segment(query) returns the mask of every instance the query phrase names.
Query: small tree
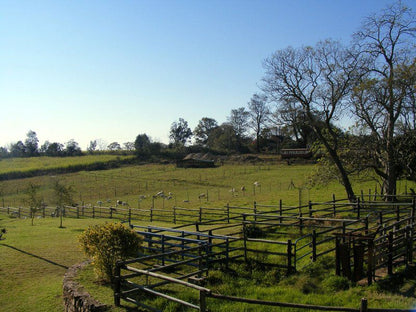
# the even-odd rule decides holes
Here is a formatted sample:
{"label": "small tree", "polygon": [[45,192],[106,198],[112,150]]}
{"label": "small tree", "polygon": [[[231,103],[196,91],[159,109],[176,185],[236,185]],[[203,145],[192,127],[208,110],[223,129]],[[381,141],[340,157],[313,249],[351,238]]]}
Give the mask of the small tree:
{"label": "small tree", "polygon": [[60,220],[60,228],[63,228],[63,208],[65,204],[70,205],[73,203],[72,196],[73,198],[74,191],[72,187],[73,186],[66,186],[62,184],[59,180],[55,180],[53,186],[54,194],[55,198],[55,202],[59,210]]}
{"label": "small tree", "polygon": [[43,201],[42,197],[38,194],[39,186],[31,183],[30,182],[29,186],[26,191],[27,198],[27,202],[29,206],[31,214],[31,224],[33,227],[34,223],[34,220],[36,212],[42,208],[42,205]]}
{"label": "small tree", "polygon": [[142,238],[132,230],[119,223],[107,223],[103,225],[94,225],[85,230],[79,238],[82,248],[86,255],[92,258],[97,278],[101,279],[106,282],[114,282],[115,269],[117,261],[136,256],[142,244]]}

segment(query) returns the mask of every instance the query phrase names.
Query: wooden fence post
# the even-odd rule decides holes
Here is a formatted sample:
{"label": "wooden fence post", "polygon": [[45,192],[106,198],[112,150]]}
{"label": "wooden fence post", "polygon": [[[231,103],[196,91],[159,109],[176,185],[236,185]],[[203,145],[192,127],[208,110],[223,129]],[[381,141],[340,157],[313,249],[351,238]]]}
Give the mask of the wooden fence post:
{"label": "wooden fence post", "polygon": [[115,269],[114,294],[114,302],[115,306],[119,307],[120,305],[120,301],[121,283],[121,269],[119,261],[118,263],[117,261]]}
{"label": "wooden fence post", "polygon": [[177,207],[173,206],[173,221],[175,225],[176,223],[176,208]]}
{"label": "wooden fence post", "polygon": [[77,215],[76,213],[78,219],[80,217],[79,212],[79,207],[78,206],[76,207],[77,211]]}
{"label": "wooden fence post", "polygon": [[315,262],[317,258],[316,245],[316,239],[317,233],[316,235],[316,230],[313,230],[312,235],[312,262]]}
{"label": "wooden fence post", "polygon": [[96,207],[92,206],[92,218],[95,218],[95,208]]}
{"label": "wooden fence post", "polygon": [[247,239],[246,222],[246,216],[247,215],[243,214],[243,233],[244,249],[244,257],[246,263],[247,261]]}
{"label": "wooden fence post", "polygon": [[393,232],[390,231],[388,234],[388,259],[387,263],[388,267],[388,275],[392,275],[393,273]]}
{"label": "wooden fence post", "polygon": [[282,199],[280,199],[279,202],[279,214],[280,218],[279,219],[279,223],[282,223],[282,212],[283,214],[282,207]]}
{"label": "wooden fence post", "polygon": [[333,204],[333,217],[336,217],[336,201],[335,194],[332,194]]}
{"label": "wooden fence post", "polygon": [[374,244],[373,240],[369,239],[368,242],[368,254],[367,273],[367,277],[368,285],[371,285],[373,280],[373,272],[375,268],[374,267]]}
{"label": "wooden fence post", "polygon": [[229,204],[228,202],[226,206],[227,210],[227,223],[230,223],[230,209]]}
{"label": "wooden fence post", "polygon": [[396,205],[396,220],[399,221],[400,221],[400,212],[399,205]]}
{"label": "wooden fence post", "polygon": [[229,258],[229,239],[227,236],[226,241],[226,267],[228,270]]}
{"label": "wooden fence post", "polygon": [[254,221],[257,221],[257,204],[255,200],[254,202],[253,209],[254,217]]}
{"label": "wooden fence post", "polygon": [[[149,249],[153,247],[152,246],[153,236],[151,235],[147,235],[148,237],[148,247]],[[149,226],[148,229],[148,233],[152,233],[152,230]]]}
{"label": "wooden fence post", "polygon": [[200,307],[199,311],[201,312],[205,312],[207,311],[206,302],[206,296],[205,291],[201,289],[199,292],[199,303]]}
{"label": "wooden fence post", "polygon": [[411,228],[410,226],[406,226],[405,238],[406,240],[406,266],[412,263],[412,243],[413,239],[411,233]]}
{"label": "wooden fence post", "polygon": [[203,259],[202,250],[202,244],[200,241],[198,244],[199,248],[198,249],[198,268],[199,268],[197,276],[199,277],[197,278],[201,278],[202,274],[201,275],[203,268],[203,264],[202,257]]}
{"label": "wooden fence post", "polygon": [[360,202],[360,198],[357,198],[357,206],[356,204],[357,208],[357,219],[360,219],[360,209],[361,207]]}
{"label": "wooden fence post", "polygon": [[131,226],[131,218],[132,220],[131,215],[131,208],[129,208],[128,213],[128,221],[130,228]]}
{"label": "wooden fence post", "polygon": [[166,265],[165,264],[165,254],[164,256],[165,252],[165,235],[162,234],[161,237],[161,245],[162,261],[162,266]]}
{"label": "wooden fence post", "polygon": [[292,272],[292,241],[290,240],[288,240],[287,246],[287,250],[288,264],[287,275],[290,275]]}
{"label": "wooden fence post", "polygon": [[345,235],[346,233],[346,224],[344,220],[342,223],[342,233],[343,243],[347,242],[346,241]]}
{"label": "wooden fence post", "polygon": [[309,213],[309,217],[312,217],[312,203],[310,200],[308,203]]}
{"label": "wooden fence post", "polygon": [[153,222],[153,208],[154,208],[152,204],[152,207],[150,209],[150,222]]}
{"label": "wooden fence post", "polygon": [[364,220],[365,230],[365,235],[368,235],[369,223],[369,218],[367,215]]}
{"label": "wooden fence post", "polygon": [[202,207],[199,207],[199,221],[201,224],[202,220]]}
{"label": "wooden fence post", "polygon": [[299,223],[300,233],[302,236],[303,230],[303,215],[301,211],[300,210],[299,219]]}
{"label": "wooden fence post", "polygon": [[336,258],[336,274],[337,276],[341,276],[341,269],[340,252],[340,238],[338,237],[337,236],[335,240],[336,248],[335,246]]}
{"label": "wooden fence post", "polygon": [[368,310],[368,303],[366,298],[363,298],[361,299],[360,312],[367,312]]}

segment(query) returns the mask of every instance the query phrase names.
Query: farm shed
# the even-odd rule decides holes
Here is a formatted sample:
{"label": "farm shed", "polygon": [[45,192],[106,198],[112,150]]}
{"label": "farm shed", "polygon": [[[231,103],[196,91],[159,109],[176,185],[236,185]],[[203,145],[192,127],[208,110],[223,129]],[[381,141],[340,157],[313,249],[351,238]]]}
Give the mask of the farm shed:
{"label": "farm shed", "polygon": [[215,161],[213,158],[213,156],[208,153],[204,154],[200,153],[192,153],[190,154],[189,154],[181,160],[180,159],[177,163],[177,167],[184,168],[210,168],[215,167]]}

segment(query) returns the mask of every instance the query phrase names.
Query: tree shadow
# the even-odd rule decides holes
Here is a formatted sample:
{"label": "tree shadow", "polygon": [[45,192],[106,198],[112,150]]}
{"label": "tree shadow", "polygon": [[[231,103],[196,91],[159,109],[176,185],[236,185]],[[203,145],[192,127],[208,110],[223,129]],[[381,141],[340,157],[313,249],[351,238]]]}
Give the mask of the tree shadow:
{"label": "tree shadow", "polygon": [[46,262],[54,265],[65,269],[69,269],[69,267],[55,262],[37,255],[33,254],[17,248],[9,245],[7,244],[1,243],[3,244],[0,244],[2,246],[8,247],[12,249],[22,253],[33,257],[44,261]]}

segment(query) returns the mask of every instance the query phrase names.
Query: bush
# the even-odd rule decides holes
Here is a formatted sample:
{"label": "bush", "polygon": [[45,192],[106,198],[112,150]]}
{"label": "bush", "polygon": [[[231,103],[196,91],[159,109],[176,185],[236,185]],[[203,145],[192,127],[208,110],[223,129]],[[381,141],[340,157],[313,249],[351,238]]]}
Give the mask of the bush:
{"label": "bush", "polygon": [[79,240],[84,251],[87,256],[92,257],[95,272],[98,278],[106,282],[113,282],[114,272],[117,261],[136,256],[140,249],[142,242],[142,238],[132,230],[119,223],[105,223],[107,224],[90,226],[79,238]]}

